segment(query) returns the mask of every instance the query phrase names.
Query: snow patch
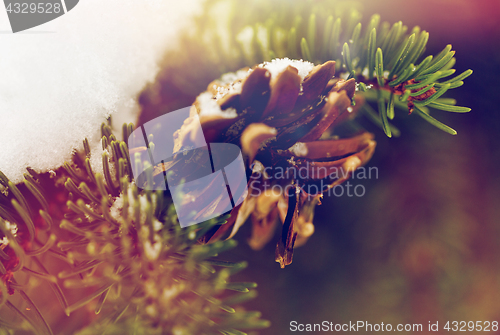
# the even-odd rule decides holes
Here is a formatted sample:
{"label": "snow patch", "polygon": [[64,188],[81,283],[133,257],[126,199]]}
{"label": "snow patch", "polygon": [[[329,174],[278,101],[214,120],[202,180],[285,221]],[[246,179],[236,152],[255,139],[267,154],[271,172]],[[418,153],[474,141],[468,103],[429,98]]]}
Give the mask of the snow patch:
{"label": "snow patch", "polygon": [[244,69],[240,70],[236,71],[238,72],[230,72],[223,75],[221,77],[219,81],[222,85],[226,85],[235,82],[239,80],[245,79],[248,75],[250,70]]}
{"label": "snow patch", "polygon": [[[178,30],[192,26],[190,16],[201,12],[201,0],[173,1],[147,0],[143,1],[129,0],[87,0],[79,2],[74,9],[57,19],[26,31],[14,34],[2,34],[1,45],[3,51],[0,63],[0,144],[0,170],[15,183],[20,183],[27,166],[40,173],[57,168],[70,159],[74,151],[83,149],[82,140],[87,137],[94,143],[98,141],[97,132],[101,123],[113,113],[129,115],[126,122],[132,122],[138,109],[137,96],[146,84],[154,79],[159,69],[158,64],[166,50],[177,47]],[[11,31],[6,11],[0,11],[0,31]]]}
{"label": "snow patch", "polygon": [[196,100],[197,100],[200,111],[199,115],[202,116],[215,116],[213,115],[221,116],[225,118],[233,118],[237,117],[237,111],[233,108],[229,108],[223,111],[222,111],[220,107],[217,103],[217,99],[213,97],[210,92],[204,92],[198,96]]}
{"label": "snow patch", "polygon": [[307,155],[308,154],[308,150],[306,144],[301,142],[296,142],[289,150],[290,152],[299,157],[303,157]]}
{"label": "snow patch", "polygon": [[[10,232],[14,238],[17,234],[18,228],[16,224],[15,223],[11,223],[8,221],[4,221],[6,230],[10,230]],[[7,236],[4,236],[0,241],[0,249],[2,249],[6,247],[9,243]]]}
{"label": "snow patch", "polygon": [[277,58],[269,62],[265,62],[259,65],[259,67],[264,68],[270,71],[272,78],[274,78],[284,71],[288,66],[292,66],[298,70],[298,74],[302,80],[309,74],[314,67],[314,64],[307,61],[299,60],[294,60],[287,58],[283,58],[281,59]]}

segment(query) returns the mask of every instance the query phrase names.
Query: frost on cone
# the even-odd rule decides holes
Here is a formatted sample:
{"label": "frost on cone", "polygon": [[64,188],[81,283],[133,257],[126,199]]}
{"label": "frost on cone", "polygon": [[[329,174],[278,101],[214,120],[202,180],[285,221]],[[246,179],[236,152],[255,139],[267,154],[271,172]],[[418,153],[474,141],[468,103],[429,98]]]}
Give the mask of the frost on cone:
{"label": "frost on cone", "polygon": [[283,267],[291,263],[294,245],[303,244],[315,229],[312,223],[314,206],[319,203],[324,192],[348,179],[354,170],[365,163],[371,158],[376,144],[371,133],[364,132],[347,139],[333,139],[329,134],[333,126],[352,117],[356,111],[350,106],[355,90],[355,81],[334,78],[335,62],[331,61],[316,66],[308,62],[285,59],[278,59],[225,75],[209,84],[207,91],[198,96],[190,111],[199,115],[203,130],[203,134],[195,134],[187,121],[180,130],[178,140],[183,142],[190,141],[204,135],[207,142],[225,142],[239,144],[244,154],[250,177],[248,185],[249,194],[242,204],[234,208],[228,222],[206,236],[206,240],[210,242],[227,236],[232,237],[249,216],[253,224],[252,235],[249,242],[252,248],[259,249],[271,239],[278,219],[283,223],[283,230],[276,249],[276,260]]}

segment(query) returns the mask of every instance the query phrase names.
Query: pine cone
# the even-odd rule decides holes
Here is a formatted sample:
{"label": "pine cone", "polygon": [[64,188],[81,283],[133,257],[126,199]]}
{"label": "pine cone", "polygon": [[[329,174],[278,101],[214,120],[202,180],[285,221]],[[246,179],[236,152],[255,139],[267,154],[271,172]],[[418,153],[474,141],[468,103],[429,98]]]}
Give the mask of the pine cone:
{"label": "pine cone", "polygon": [[351,105],[355,90],[354,79],[346,80],[334,78],[335,62],[331,61],[316,66],[308,62],[284,59],[263,63],[251,69],[246,68],[223,76],[209,85],[207,91],[198,96],[191,109],[191,115],[198,114],[204,134],[197,134],[188,118],[180,130],[177,139],[184,147],[204,135],[207,143],[222,142],[240,145],[244,155],[250,177],[248,185],[249,193],[243,203],[232,210],[230,220],[205,238],[209,243],[224,237],[232,237],[250,215],[253,225],[253,231],[250,243],[252,248],[259,249],[271,239],[278,216],[283,224],[282,235],[276,250],[276,260],[283,267],[291,263],[294,244],[303,244],[314,231],[312,220],[314,206],[319,203],[323,193],[348,179],[354,170],[365,163],[371,158],[376,144],[371,133],[364,132],[347,139],[332,139],[327,136],[329,130],[339,123],[352,117],[356,111]]}

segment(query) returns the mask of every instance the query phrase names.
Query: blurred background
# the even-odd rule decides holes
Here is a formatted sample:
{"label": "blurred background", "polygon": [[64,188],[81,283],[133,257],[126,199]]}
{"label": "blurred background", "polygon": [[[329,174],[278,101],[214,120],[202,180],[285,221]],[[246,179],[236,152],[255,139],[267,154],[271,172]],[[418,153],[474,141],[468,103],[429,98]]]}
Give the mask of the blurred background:
{"label": "blurred background", "polygon": [[[295,249],[293,264],[282,270],[274,260],[275,244],[271,242],[261,251],[251,251],[246,242],[251,231],[248,224],[235,236],[240,245],[230,253],[224,255],[226,259],[247,260],[250,267],[238,275],[241,280],[259,282],[259,296],[245,305],[248,309],[262,311],[263,317],[273,322],[271,327],[260,334],[288,334],[290,321],[294,320],[300,323],[320,323],[325,320],[337,323],[364,321],[372,323],[422,323],[425,330],[429,321],[500,321],[500,151],[498,137],[500,130],[498,79],[500,75],[500,28],[497,21],[500,16],[500,2],[495,0],[476,2],[463,0],[404,2],[391,0],[348,2],[362,13],[361,23],[366,24],[372,14],[379,13],[382,20],[392,24],[400,20],[411,29],[415,24],[431,33],[425,55],[439,53],[446,44],[453,44],[457,60],[455,67],[458,74],[469,68],[475,70],[463,86],[448,93],[447,97],[455,98],[459,105],[473,108],[467,115],[436,111],[435,117],[457,130],[459,135],[452,136],[438,130],[416,116],[397,113],[394,122],[403,134],[398,138],[387,138],[382,131],[365,120],[359,122],[376,135],[377,151],[367,166],[378,168],[378,179],[350,181],[353,185],[362,184],[366,190],[364,197],[325,197],[322,205],[316,208],[314,234],[305,246]],[[169,100],[170,106],[177,108],[192,98],[180,90],[173,80],[164,80],[176,71],[175,62],[169,64],[157,79],[157,83],[146,89],[140,99],[142,106],[142,122],[160,111],[151,97],[154,90],[157,100]],[[217,78],[220,71],[210,65],[214,58],[208,55],[193,65],[199,71],[201,78],[194,90],[206,87],[208,77]],[[241,64],[230,64],[228,70],[237,70]],[[299,0],[289,1],[289,6],[294,6]],[[253,3],[245,3],[249,10]]]}

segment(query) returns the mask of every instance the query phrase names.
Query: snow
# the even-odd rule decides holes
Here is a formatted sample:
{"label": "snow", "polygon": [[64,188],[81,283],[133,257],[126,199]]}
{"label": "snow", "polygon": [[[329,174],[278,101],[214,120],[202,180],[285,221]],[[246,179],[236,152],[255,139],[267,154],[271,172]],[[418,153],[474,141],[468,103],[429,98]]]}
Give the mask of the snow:
{"label": "snow", "polygon": [[[135,214],[134,208],[135,202],[139,202],[140,220],[140,224],[145,225],[147,217],[144,210],[148,205],[147,194],[141,194],[136,198],[134,195],[133,187],[136,187],[133,182],[128,188],[126,193],[128,204],[128,217],[135,218],[136,212]],[[110,209],[110,214],[113,218],[119,222],[124,222],[123,219],[124,193],[122,193],[117,197],[116,197],[114,202]],[[154,231],[157,231],[161,229],[161,224],[154,221],[153,224]],[[156,196],[157,195],[153,194],[151,203],[156,205]],[[154,211],[154,205],[153,208]]]}
{"label": "snow", "polygon": [[265,62],[258,67],[262,67],[270,71],[271,75],[271,78],[276,78],[276,76],[283,72],[288,66],[292,66],[298,70],[298,74],[302,80],[310,73],[314,66],[314,64],[307,61],[299,60],[292,60],[288,58],[283,58],[281,59],[277,58],[269,62]]}
{"label": "snow", "polygon": [[215,107],[214,102],[218,100],[229,94],[237,94],[241,93],[243,79],[245,79],[252,70],[246,69],[242,69],[235,72],[231,72],[223,74],[220,79],[216,80],[216,84],[213,85],[213,88],[216,92],[215,96],[211,97],[216,100],[214,101],[209,101],[209,94],[202,97],[200,97],[204,104],[208,104],[212,106],[207,106],[210,111]]}
{"label": "snow", "polygon": [[301,142],[298,142],[294,144],[289,150],[291,152],[295,155],[299,157],[303,157],[307,156],[308,152],[308,150],[306,144]]}
{"label": "snow", "polygon": [[[16,224],[15,223],[11,223],[8,221],[4,221],[5,227],[5,229],[10,230],[10,232],[14,238],[17,234],[18,228]],[[6,235],[0,241],[0,248],[5,247],[9,244],[9,241]]]}
{"label": "snow", "polygon": [[[237,111],[233,108],[229,108],[223,111],[222,111],[220,107],[217,103],[217,101],[210,92],[204,92],[197,97],[197,101],[199,105],[200,109],[200,116],[215,116],[213,115],[221,116],[225,118],[233,118],[237,117]],[[218,97],[221,98],[222,96]]]}
{"label": "snow", "polygon": [[[82,140],[88,137],[92,148],[99,140],[98,131],[101,123],[114,112],[120,115],[121,121],[132,122],[138,109],[136,98],[146,83],[153,80],[159,69],[157,64],[166,50],[175,48],[177,32],[181,29],[190,26],[190,15],[200,13],[200,0],[175,1],[171,0],[109,0],[105,1],[85,0],[78,3],[76,7],[66,14],[54,20],[23,32],[12,34],[6,12],[0,9],[0,46],[2,51],[0,63],[0,169],[15,183],[20,182],[27,166],[39,172],[55,169],[71,159],[72,152],[83,149]],[[116,128],[121,129],[121,123]]]}
{"label": "snow", "polygon": [[[95,145],[90,150],[91,153],[90,158],[90,164],[93,172],[95,173],[99,173],[104,176],[103,162],[102,155],[105,151],[108,155],[109,159],[111,158],[112,154],[111,152],[107,150],[103,150],[102,145],[102,139],[97,141],[96,141]],[[115,174],[115,168],[114,164],[109,163],[109,168],[112,176]]]}
{"label": "snow", "polygon": [[247,77],[250,71],[251,70],[243,69],[241,70],[236,71],[238,72],[230,72],[222,75],[219,81],[222,85],[226,85],[236,81],[241,80]]}
{"label": "snow", "polygon": [[[217,81],[220,86],[214,87],[216,91],[215,96],[208,92],[204,92],[197,97],[197,101],[200,109],[200,116],[212,116],[217,115],[226,118],[233,118],[237,117],[237,112],[234,108],[229,108],[222,111],[217,101],[229,94],[240,94],[244,80],[253,70],[243,69],[233,73],[226,73]],[[278,58],[269,62],[265,62],[257,66],[267,69],[271,73],[271,77],[274,78],[284,71],[288,66],[292,66],[298,70],[298,74],[302,80],[310,73],[314,66],[312,63],[301,60],[292,60],[288,58],[279,59]]]}
{"label": "snow", "polygon": [[223,87],[221,86],[217,87],[216,90],[217,92],[215,96],[215,100],[218,100],[225,96],[229,94],[240,94],[242,89],[242,81],[237,81]]}

